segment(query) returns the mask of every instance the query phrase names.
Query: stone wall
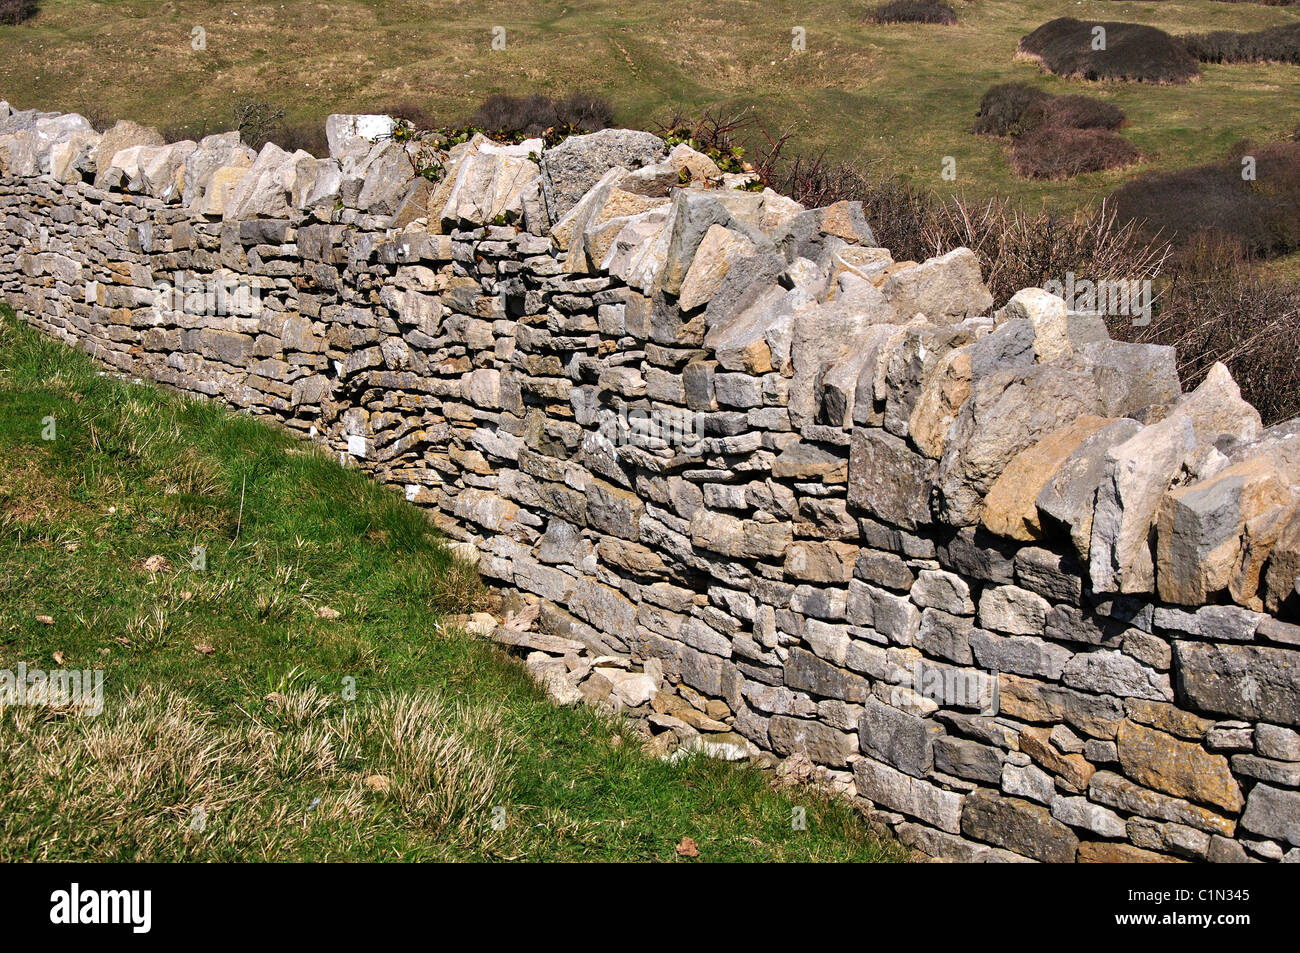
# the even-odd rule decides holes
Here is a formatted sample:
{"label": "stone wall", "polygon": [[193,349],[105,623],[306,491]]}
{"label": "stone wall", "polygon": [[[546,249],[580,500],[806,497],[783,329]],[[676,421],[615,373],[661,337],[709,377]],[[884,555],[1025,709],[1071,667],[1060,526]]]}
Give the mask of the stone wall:
{"label": "stone wall", "polygon": [[973,255],[963,248],[923,263],[893,262],[853,203],[809,211],[688,149],[626,130],[504,147],[478,137],[428,161],[382,117],[330,117],[331,158],[244,148],[235,134],[164,146],[154,132],[123,122],[101,137],[79,118],[0,108],[0,289],[26,320],[118,369],[275,418],[404,491],[496,585],[520,593],[537,623],[496,630],[560,702],[583,700],[644,715],[652,748],[667,756],[679,745],[726,757],[768,752],[860,799],[909,846],[965,860],[1300,859],[1300,439],[1300,421],[1265,429],[1222,366],[1184,395],[1169,349],[1110,341],[1102,322],[1032,289],[995,311]]}

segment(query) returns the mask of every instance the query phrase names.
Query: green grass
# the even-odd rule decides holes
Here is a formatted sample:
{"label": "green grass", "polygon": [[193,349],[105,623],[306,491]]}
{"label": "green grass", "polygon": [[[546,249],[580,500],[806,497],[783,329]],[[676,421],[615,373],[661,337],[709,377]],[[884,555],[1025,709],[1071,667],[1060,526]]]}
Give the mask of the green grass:
{"label": "green grass", "polygon": [[[82,110],[169,127],[192,121],[226,128],[235,100],[272,98],[295,120],[319,120],[331,112],[381,109],[410,100],[450,123],[461,122],[489,92],[590,90],[610,97],[623,124],[642,126],[681,107],[688,112],[749,107],[773,130],[796,124],[798,150],[853,160],[945,193],[1008,194],[1064,208],[1097,199],[1134,173],[1198,164],[1218,157],[1237,139],[1280,139],[1295,130],[1300,67],[1274,64],[1204,65],[1200,81],[1176,87],[1072,82],[1042,74],[1036,65],[1014,59],[1018,38],[1058,16],[1152,24],[1176,34],[1223,29],[1253,30],[1300,20],[1300,9],[1200,0],[1119,3],[1111,0],[979,0],[957,3],[957,26],[865,23],[874,0],[668,0],[636,6],[607,0],[543,0],[525,5],[505,0],[329,0],[285,0],[275,3],[44,0],[41,13],[26,25],[0,29],[1,95],[21,106]],[[1082,92],[1115,102],[1131,120],[1123,132],[1147,157],[1133,169],[1088,175],[1064,182],[1026,182],[1011,173],[1004,143],[969,132],[981,96],[990,84],[1025,81],[1055,93]],[[198,24],[207,29],[207,52],[191,51],[190,30]],[[807,30],[807,52],[791,52],[791,28]],[[492,27],[506,28],[506,50],[490,51]],[[939,177],[945,155],[957,159],[957,181]]]}
{"label": "green grass", "polygon": [[[40,336],[0,307],[0,667],[103,669],[105,705],[101,715],[12,706],[0,714],[0,860],[63,859],[91,860],[678,860],[674,847],[686,835],[698,842],[701,860],[891,860],[903,851],[874,837],[853,807],[803,789],[774,789],[769,772],[697,758],[673,765],[644,756],[629,725],[581,709],[556,709],[515,661],[494,645],[465,635],[450,620],[483,595],[473,575],[452,562],[422,513],[388,490],[261,420],[98,371],[84,354]],[[807,808],[808,830],[793,829],[793,807]],[[160,554],[171,568],[150,573],[143,562]],[[196,546],[205,547],[206,568],[191,565]],[[505,808],[504,831],[490,824],[496,807]],[[207,813],[203,830],[190,830],[198,807]],[[347,699],[345,678],[355,680],[355,700]]]}

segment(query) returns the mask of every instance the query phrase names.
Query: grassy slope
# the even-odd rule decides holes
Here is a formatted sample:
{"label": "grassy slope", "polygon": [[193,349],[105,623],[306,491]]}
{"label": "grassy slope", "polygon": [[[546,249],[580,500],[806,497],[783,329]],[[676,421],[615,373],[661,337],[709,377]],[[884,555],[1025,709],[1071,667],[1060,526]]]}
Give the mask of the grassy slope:
{"label": "grassy slope", "polygon": [[[48,716],[44,710],[11,707],[0,716],[0,859],[383,859],[672,860],[680,837],[691,836],[707,860],[872,860],[898,858],[898,849],[876,840],[850,806],[801,792],[777,792],[760,770],[695,759],[676,766],[643,757],[627,730],[586,710],[554,709],[512,659],[440,621],[479,597],[475,582],[452,564],[420,513],[386,490],[263,422],[98,372],[83,354],[40,337],[0,310],[0,668],[103,668],[107,709],[99,718]],[[173,568],[153,574],[141,565],[151,555],[165,555]],[[808,831],[791,829],[794,805],[807,806]],[[490,809],[505,806],[507,829],[490,830]],[[188,831],[197,805],[209,812],[204,831]],[[207,547],[206,570],[189,566],[195,545]],[[339,697],[348,676],[356,680],[356,701]],[[56,440],[41,439],[46,417],[54,417]],[[336,620],[319,617],[322,605],[342,613]]]}
{"label": "grassy slope", "polygon": [[[644,124],[678,104],[688,109],[751,106],[774,128],[798,122],[801,151],[825,150],[950,192],[938,175],[944,155],[958,159],[957,188],[977,195],[1000,191],[1067,205],[1099,197],[1133,171],[1099,173],[1064,183],[1026,183],[1011,175],[1002,144],[968,132],[981,95],[992,83],[1019,80],[1056,92],[1088,92],[1120,104],[1131,118],[1127,134],[1149,158],[1137,169],[1181,167],[1219,156],[1236,138],[1277,139],[1296,128],[1300,68],[1282,65],[1204,66],[1201,81],[1181,87],[1066,83],[1013,58],[1018,38],[1053,17],[1141,22],[1179,33],[1220,29],[1255,29],[1300,20],[1300,10],[1211,0],[1118,3],[1111,0],[988,0],[957,4],[960,21],[955,27],[864,24],[860,15],[871,3],[834,0],[669,0],[636,6],[605,0],[543,0],[525,5],[503,0],[329,0],[250,4],[197,0],[100,2],[45,0],[42,13],[28,25],[0,29],[0,95],[22,106],[91,110],[171,127],[191,116],[226,126],[232,101],[249,97],[273,99],[298,119],[318,119],[330,112],[376,109],[409,99],[454,123],[490,92],[584,88],[610,96],[624,124]],[[197,24],[208,30],[208,52],[191,52],[188,33]],[[790,52],[790,29],[799,24],[807,30],[808,52]],[[490,52],[491,29],[499,24],[507,29],[507,50]]]}

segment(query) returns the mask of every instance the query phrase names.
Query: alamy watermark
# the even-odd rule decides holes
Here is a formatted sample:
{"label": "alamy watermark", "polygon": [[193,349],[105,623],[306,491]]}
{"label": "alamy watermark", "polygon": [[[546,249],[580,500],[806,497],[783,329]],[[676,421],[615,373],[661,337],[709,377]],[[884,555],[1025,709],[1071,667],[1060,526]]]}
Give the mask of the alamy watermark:
{"label": "alamy watermark", "polygon": [[601,412],[598,433],[616,446],[632,445],[652,449],[671,447],[684,447],[688,451],[703,439],[704,414],[698,412],[668,407],[646,410],[623,407],[615,411]]}
{"label": "alamy watermark", "polygon": [[174,318],[179,315],[254,317],[262,312],[261,287],[240,276],[213,275],[203,279],[193,275],[188,278],[181,272],[175,272],[173,282],[159,281],[154,284],[153,310],[159,318]]}
{"label": "alamy watermark", "polygon": [[57,925],[128,925],[136,935],[149,933],[151,929],[152,890],[104,890],[84,889],[74,881],[67,890],[56,890],[50,896],[51,907],[49,918],[51,923]]}
{"label": "alamy watermark", "polygon": [[992,716],[998,714],[1000,701],[998,673],[928,664],[919,659],[914,665],[909,677],[894,688],[891,704],[903,708],[906,700],[903,696],[908,689],[940,707],[976,711],[983,715]]}
{"label": "alamy watermark", "polygon": [[1103,279],[1096,281],[1076,277],[1073,272],[1066,272],[1064,282],[1052,278],[1042,284],[1042,290],[1062,298],[1069,311],[1102,316],[1131,317],[1134,328],[1149,325],[1152,315],[1152,282],[1148,279]]}
{"label": "alamy watermark", "polygon": [[44,707],[59,709],[80,709],[81,715],[98,716],[103,712],[103,670],[58,669],[54,670],[28,669],[25,663],[18,663],[16,669],[0,669],[0,709],[7,706]]}

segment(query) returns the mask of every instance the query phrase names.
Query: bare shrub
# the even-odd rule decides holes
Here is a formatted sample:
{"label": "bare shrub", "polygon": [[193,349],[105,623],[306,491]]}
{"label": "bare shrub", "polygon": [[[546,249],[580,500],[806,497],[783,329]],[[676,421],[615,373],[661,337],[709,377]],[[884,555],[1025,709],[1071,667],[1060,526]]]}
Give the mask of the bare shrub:
{"label": "bare shrub", "polygon": [[[1121,220],[1141,222],[1151,232],[1159,231],[1179,244],[1188,243],[1207,231],[1232,238],[1247,255],[1258,257],[1280,255],[1300,248],[1300,175],[1300,142],[1284,141],[1255,147],[1247,143],[1241,144],[1229,158],[1181,170],[1145,174],[1126,183],[1113,194],[1112,201]],[[1242,158],[1248,154],[1254,161],[1255,179],[1244,178]]]}
{"label": "bare shrub", "polygon": [[1020,132],[1024,116],[1031,105],[1053,98],[1049,93],[1021,83],[1006,83],[993,86],[982,97],[973,131],[977,134],[999,136],[1014,136]]}
{"label": "bare shrub", "polygon": [[389,106],[390,107],[378,111],[396,120],[409,123],[415,131],[423,131],[435,129],[438,125],[431,115],[420,105],[407,99]]}
{"label": "bare shrub", "polygon": [[1054,125],[1044,125],[1016,138],[1010,154],[1012,166],[1018,175],[1028,178],[1061,180],[1085,173],[1129,166],[1139,160],[1141,154],[1132,143],[1108,129],[1076,128]]}
{"label": "bare shrub", "polygon": [[171,143],[189,140],[197,141],[208,135],[228,131],[227,125],[201,118],[182,123],[176,123],[164,126],[159,131],[166,143]]}
{"label": "bare shrub", "polygon": [[282,125],[275,135],[275,143],[285,150],[291,152],[301,149],[317,157],[329,157],[329,146],[323,123],[307,121]]}
{"label": "bare shrub", "polygon": [[591,132],[610,127],[614,121],[614,111],[612,103],[603,97],[590,93],[576,91],[570,93],[556,103],[555,110],[562,125],[575,129]]}
{"label": "bare shrub", "polygon": [[1101,129],[1112,130],[1121,126],[1126,120],[1125,112],[1119,107],[1095,98],[1081,95],[1050,96],[1032,103],[1026,108],[1023,122],[1026,129],[1035,129],[1042,126],[1055,126],[1076,129]]}
{"label": "bare shrub", "polygon": [[937,255],[961,246],[970,248],[980,258],[985,278],[997,304],[1002,304],[1023,287],[1040,287],[1045,280],[1060,280],[1066,272],[1089,276],[1093,280],[1152,278],[1160,273],[1168,254],[1167,244],[1144,236],[1133,223],[1118,223],[1114,210],[1105,204],[1062,213],[1046,209],[1028,211],[1011,199],[998,198],[978,203],[958,198],[936,205],[924,231],[928,255]]}
{"label": "bare shrub", "polygon": [[240,133],[242,141],[258,151],[269,141],[273,141],[282,130],[285,111],[269,102],[260,100],[240,100],[232,108],[232,122],[234,130]]}
{"label": "bare shrub", "polygon": [[1023,84],[1000,84],[989,89],[982,99],[974,129],[975,133],[1011,136],[1014,140],[1010,158],[1013,169],[1022,177],[1058,180],[1089,172],[1131,165],[1141,157],[1133,145],[1112,131],[1126,121],[1123,109],[1103,101],[1080,95],[1054,96]]}
{"label": "bare shrub", "polygon": [[1115,337],[1177,347],[1179,372],[1185,388],[1196,386],[1215,362],[1223,362],[1231,371],[1245,398],[1258,409],[1266,425],[1300,416],[1300,318],[1300,286],[1259,274],[1231,239],[1202,232],[1180,251],[1162,285],[1151,324],[1140,328],[1118,324],[1111,329]]}
{"label": "bare shrub", "polygon": [[[1199,75],[1197,61],[1177,39],[1154,27],[1118,22],[1086,22],[1070,18],[1058,18],[1042,25],[1019,41],[1019,55],[1039,61],[1049,71],[1062,77],[1092,80],[1115,80],[1160,83],[1184,83]],[[1095,27],[1105,28],[1105,49],[1095,50],[1092,47]]]}

